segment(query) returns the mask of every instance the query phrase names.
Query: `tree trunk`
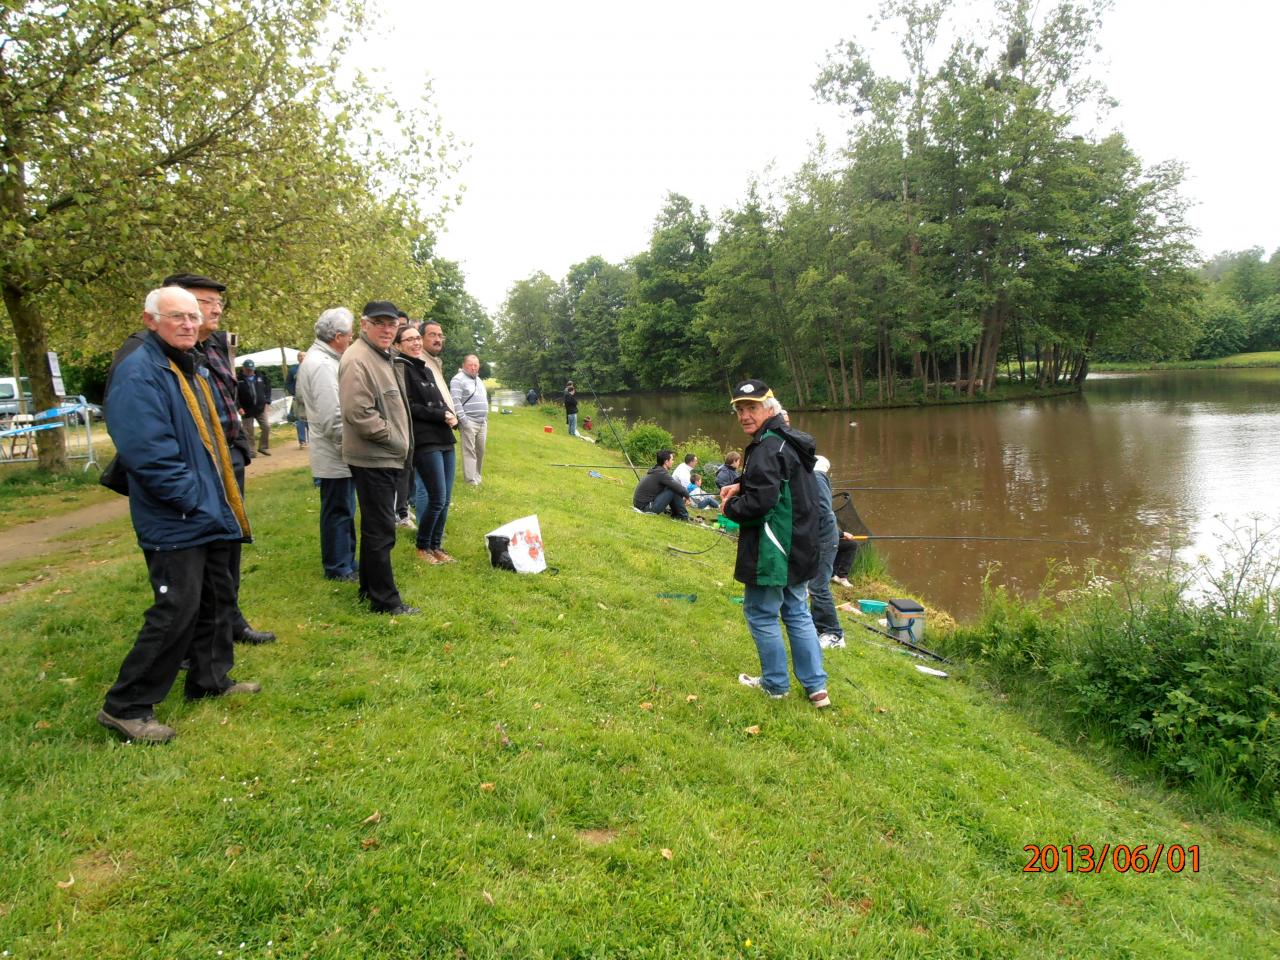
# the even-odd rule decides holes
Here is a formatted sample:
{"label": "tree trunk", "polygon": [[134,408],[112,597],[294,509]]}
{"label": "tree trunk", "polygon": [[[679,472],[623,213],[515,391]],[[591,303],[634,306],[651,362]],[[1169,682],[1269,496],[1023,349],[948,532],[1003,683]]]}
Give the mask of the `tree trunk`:
{"label": "tree trunk", "polygon": [[[47,334],[42,317],[18,285],[7,280],[3,283],[3,297],[19,348],[20,365],[30,380],[36,411],[48,410],[59,406],[47,358],[48,347]],[[66,464],[65,435],[61,429],[42,430],[36,434],[39,469],[50,472],[62,470]],[[19,396],[23,393],[19,382]]]}
{"label": "tree trunk", "polygon": [[839,361],[842,398],[843,406],[847,408],[850,406],[849,380],[844,346],[842,340],[838,346],[838,357]]}

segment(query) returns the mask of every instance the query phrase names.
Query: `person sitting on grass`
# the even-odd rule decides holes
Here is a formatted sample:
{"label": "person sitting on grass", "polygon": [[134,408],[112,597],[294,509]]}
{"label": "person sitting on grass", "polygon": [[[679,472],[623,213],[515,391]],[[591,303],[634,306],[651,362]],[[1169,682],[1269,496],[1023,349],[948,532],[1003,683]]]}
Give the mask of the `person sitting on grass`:
{"label": "person sitting on grass", "polygon": [[718,489],[738,482],[740,478],[739,472],[742,460],[741,454],[736,451],[732,451],[726,455],[724,464],[716,470],[715,480]]}
{"label": "person sitting on grass", "polygon": [[685,488],[687,489],[691,481],[692,469],[698,465],[698,457],[692,453],[684,456],[682,463],[676,466],[672,472],[673,477]]}
{"label": "person sitting on grass", "polygon": [[638,483],[633,494],[633,507],[640,512],[658,514],[668,511],[674,519],[689,521],[686,504],[690,499],[686,490],[669,472],[674,459],[674,453],[670,450],[662,450],[656,454],[656,463]]}
{"label": "person sitting on grass", "polygon": [[718,496],[702,491],[702,475],[698,473],[692,473],[687,488],[688,498],[697,509],[718,509],[719,503]]}

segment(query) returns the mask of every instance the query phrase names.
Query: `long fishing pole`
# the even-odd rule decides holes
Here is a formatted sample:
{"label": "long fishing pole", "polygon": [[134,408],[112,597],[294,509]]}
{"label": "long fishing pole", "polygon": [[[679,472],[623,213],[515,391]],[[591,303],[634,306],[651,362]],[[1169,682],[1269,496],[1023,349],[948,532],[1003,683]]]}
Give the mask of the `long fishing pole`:
{"label": "long fishing pole", "polygon": [[846,538],[858,542],[877,540],[916,540],[939,541],[987,541],[1074,544],[1085,544],[1089,541],[1047,538],[1001,536],[956,535],[850,535]]}
{"label": "long fishing pole", "polygon": [[943,656],[914,643],[895,636],[858,621],[849,621],[855,625],[870,632],[887,638],[912,650],[946,664],[952,664],[951,660]]}
{"label": "long fishing pole", "polygon": [[624,469],[623,465],[615,464],[580,464],[558,463],[553,463],[548,466],[561,467],[583,468],[596,469]]}
{"label": "long fishing pole", "polygon": [[930,491],[934,492],[943,491],[947,489],[942,487],[900,486],[849,486],[833,488],[833,493],[853,491]]}

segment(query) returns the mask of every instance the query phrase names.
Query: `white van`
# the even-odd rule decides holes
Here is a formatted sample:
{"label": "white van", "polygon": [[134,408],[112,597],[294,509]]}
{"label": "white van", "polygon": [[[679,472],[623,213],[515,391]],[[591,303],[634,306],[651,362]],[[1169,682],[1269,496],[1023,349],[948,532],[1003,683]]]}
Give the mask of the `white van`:
{"label": "white van", "polygon": [[34,413],[33,400],[29,378],[22,377],[23,404],[20,410],[18,394],[18,382],[16,378],[10,376],[0,377],[0,416],[8,417],[21,412]]}

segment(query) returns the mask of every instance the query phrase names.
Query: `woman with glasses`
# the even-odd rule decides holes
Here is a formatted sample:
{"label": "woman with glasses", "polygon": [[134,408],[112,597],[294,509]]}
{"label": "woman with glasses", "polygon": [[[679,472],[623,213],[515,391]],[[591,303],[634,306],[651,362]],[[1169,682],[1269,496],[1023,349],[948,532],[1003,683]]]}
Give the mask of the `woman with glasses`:
{"label": "woman with glasses", "polygon": [[423,332],[421,327],[410,323],[397,333],[395,344],[400,353],[396,360],[405,366],[405,384],[412,424],[413,444],[413,468],[427,490],[426,509],[420,512],[417,539],[417,557],[429,564],[453,562],[454,558],[442,549],[442,544],[455,462],[456,429],[458,421],[451,408],[448,388],[441,389],[439,380],[424,358]]}

